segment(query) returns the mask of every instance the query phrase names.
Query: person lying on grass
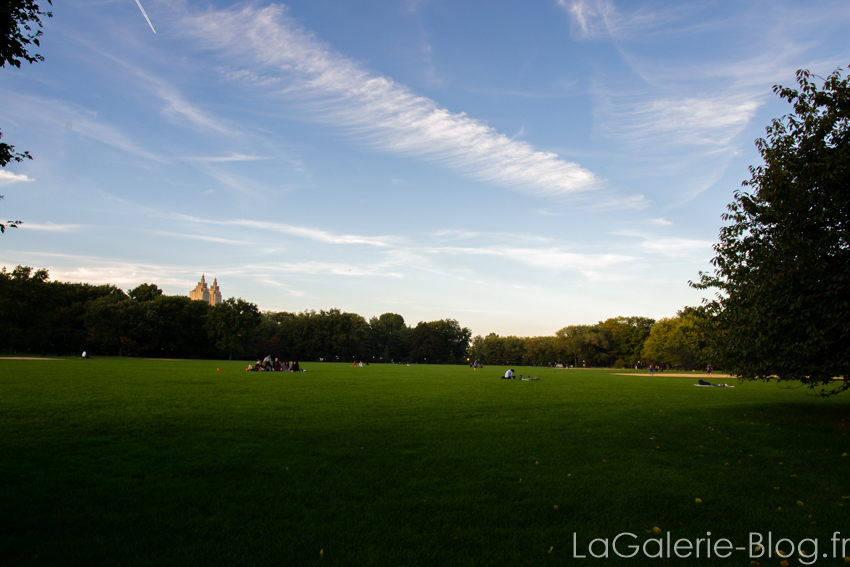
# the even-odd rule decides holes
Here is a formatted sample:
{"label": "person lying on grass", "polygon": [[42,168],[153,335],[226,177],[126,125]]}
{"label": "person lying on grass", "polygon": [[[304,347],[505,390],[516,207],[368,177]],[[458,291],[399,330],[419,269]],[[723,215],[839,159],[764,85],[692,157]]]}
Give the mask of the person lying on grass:
{"label": "person lying on grass", "polygon": [[715,384],[699,379],[699,381],[698,385],[703,386],[724,387],[728,387],[728,384]]}

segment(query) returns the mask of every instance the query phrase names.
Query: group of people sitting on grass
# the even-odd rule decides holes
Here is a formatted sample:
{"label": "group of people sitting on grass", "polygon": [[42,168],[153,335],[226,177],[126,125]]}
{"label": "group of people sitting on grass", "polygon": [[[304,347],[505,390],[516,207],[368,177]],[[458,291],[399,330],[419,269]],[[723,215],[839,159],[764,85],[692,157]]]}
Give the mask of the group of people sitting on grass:
{"label": "group of people sitting on grass", "polygon": [[255,365],[249,365],[246,371],[273,371],[296,372],[304,372],[300,368],[298,361],[282,362],[275,358],[273,362],[269,354],[262,362],[258,360]]}

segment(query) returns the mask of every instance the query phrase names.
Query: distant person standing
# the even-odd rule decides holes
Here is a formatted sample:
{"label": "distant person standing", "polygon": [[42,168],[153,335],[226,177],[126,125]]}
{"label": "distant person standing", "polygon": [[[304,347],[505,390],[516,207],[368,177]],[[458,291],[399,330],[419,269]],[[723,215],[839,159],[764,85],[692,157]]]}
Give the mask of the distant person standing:
{"label": "distant person standing", "polygon": [[653,376],[654,374],[654,367],[651,363],[649,366],[649,372],[650,376]]}
{"label": "distant person standing", "polygon": [[711,376],[712,374],[713,368],[711,364],[708,364],[707,367],[707,372],[708,376]]}

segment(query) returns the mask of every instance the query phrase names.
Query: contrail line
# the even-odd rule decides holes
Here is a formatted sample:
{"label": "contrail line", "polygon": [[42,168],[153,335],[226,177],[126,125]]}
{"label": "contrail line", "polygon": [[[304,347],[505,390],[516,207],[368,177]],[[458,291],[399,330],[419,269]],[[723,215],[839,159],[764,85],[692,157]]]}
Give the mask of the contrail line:
{"label": "contrail line", "polygon": [[151,27],[152,31],[156,34],[156,32],[148,16],[145,11],[140,2],[140,0],[136,0],[136,2],[141,11],[150,27]]}

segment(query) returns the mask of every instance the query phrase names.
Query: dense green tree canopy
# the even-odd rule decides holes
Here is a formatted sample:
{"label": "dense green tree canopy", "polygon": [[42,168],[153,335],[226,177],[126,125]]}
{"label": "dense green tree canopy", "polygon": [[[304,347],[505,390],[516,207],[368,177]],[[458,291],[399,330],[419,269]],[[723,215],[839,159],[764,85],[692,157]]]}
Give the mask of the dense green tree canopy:
{"label": "dense green tree canopy", "polygon": [[656,321],[646,317],[615,317],[599,323],[599,329],[608,336],[610,363],[615,366],[622,365],[633,366],[641,360],[641,351]]}
{"label": "dense green tree canopy", "polygon": [[572,325],[558,330],[556,334],[560,348],[566,356],[565,363],[579,367],[598,366],[606,365],[610,357],[608,353],[612,343],[612,337],[603,330],[600,325]]}
{"label": "dense green tree canopy", "polygon": [[147,301],[152,301],[163,295],[163,292],[154,284],[143,283],[128,292],[129,297],[138,301],[144,302]]}
{"label": "dense green tree canopy", "polygon": [[460,326],[457,320],[449,319],[418,323],[411,333],[411,345],[410,356],[412,360],[419,362],[456,364],[466,362],[466,354],[471,337],[470,329]]}
{"label": "dense green tree canopy", "polygon": [[239,355],[247,351],[255,352],[254,344],[257,337],[255,332],[260,324],[261,318],[259,311],[256,305],[241,299],[229,298],[210,308],[207,314],[205,326],[209,338],[220,352],[228,354],[228,359],[232,359],[234,354]]}
{"label": "dense green tree canopy", "polygon": [[674,317],[661,319],[653,325],[645,342],[641,355],[644,362],[648,364],[666,365],[687,370],[705,366],[711,362],[707,350],[708,330],[705,311],[700,308],[685,308]]}
{"label": "dense green tree canopy", "polygon": [[131,354],[138,354],[154,343],[161,330],[163,322],[157,306],[151,302],[140,302],[130,298],[115,302],[111,296],[106,296],[92,302],[87,310],[85,321],[87,326],[92,329],[95,340],[108,350],[117,349],[118,355]]}
{"label": "dense green tree canopy", "polygon": [[27,266],[17,266],[10,274],[4,267],[0,273],[0,334],[0,338],[11,354],[17,345],[28,344],[38,348],[43,342],[51,300],[47,282],[49,278],[47,270],[35,270]]}
{"label": "dense green tree canopy", "polygon": [[[696,288],[717,288],[720,294],[708,307],[715,316],[717,338],[713,345],[719,363],[744,380],[772,377],[803,382],[810,387],[830,384],[821,393],[834,393],[850,388],[850,258],[850,87],[839,69],[821,82],[807,70],[797,72],[799,90],[777,86],[773,91],[793,105],[794,113],[772,121],[765,138],[755,142],[764,164],[750,169],[752,178],[736,194],[723,219],[732,223],[721,229],[719,243],[715,245],[714,273],[702,274]],[[833,385],[833,377],[845,378],[838,386]]]}
{"label": "dense green tree canopy", "polygon": [[372,358],[381,361],[399,361],[407,359],[410,350],[411,328],[405,324],[403,316],[393,313],[385,313],[378,317],[372,317],[369,322],[370,350]]}
{"label": "dense green tree canopy", "polygon": [[526,337],[490,335],[474,337],[470,346],[470,331],[453,318],[419,323],[412,329],[398,313],[385,313],[368,321],[360,315],[336,309],[299,312],[258,312],[256,305],[232,298],[215,307],[180,295],[168,296],[155,284],[145,282],[126,293],[115,286],[49,281],[48,272],[20,265],[10,272],[0,269],[0,345],[14,352],[66,354],[85,350],[94,355],[112,355],[203,358],[222,356],[247,359],[269,355],[284,361],[308,361],[419,362],[466,365],[473,360],[489,365],[551,365],[575,362],[577,352],[588,366],[607,366],[632,352],[639,352],[654,320],[638,317],[616,317],[592,326],[575,326],[562,329],[557,336]]}

